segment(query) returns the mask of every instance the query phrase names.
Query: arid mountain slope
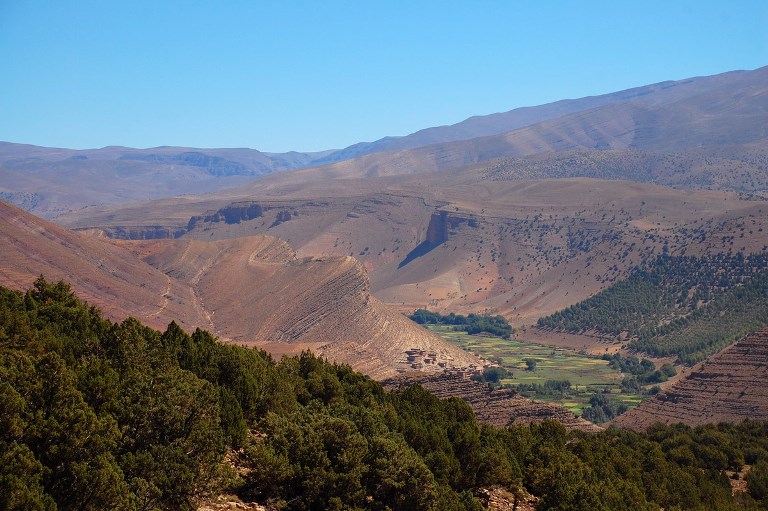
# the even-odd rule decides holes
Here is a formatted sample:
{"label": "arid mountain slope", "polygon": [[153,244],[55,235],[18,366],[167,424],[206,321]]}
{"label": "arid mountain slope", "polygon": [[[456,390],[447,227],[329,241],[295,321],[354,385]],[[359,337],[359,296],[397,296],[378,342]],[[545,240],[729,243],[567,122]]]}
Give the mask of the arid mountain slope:
{"label": "arid mountain slope", "polygon": [[254,236],[216,242],[189,240],[162,240],[143,242],[116,241],[77,234],[39,219],[5,203],[0,203],[0,238],[3,248],[0,259],[0,285],[26,290],[40,273],[53,280],[64,279],[72,283],[73,289],[85,299],[101,308],[114,320],[134,316],[157,328],[163,328],[174,319],[189,331],[199,326],[211,330],[225,340],[261,346],[281,353],[310,348],[336,361],[344,362],[375,377],[392,376],[399,369],[414,369],[407,359],[407,350],[418,349],[433,354],[424,369],[438,371],[443,367],[462,366],[480,363],[474,357],[450,345],[381,303],[370,295],[367,271],[352,257],[297,258],[287,244],[273,237]]}
{"label": "arid mountain slope", "polygon": [[403,137],[388,137],[369,143],[359,143],[338,151],[333,152],[324,158],[315,161],[315,164],[335,162],[355,158],[369,153],[398,151],[436,144],[496,135],[568,115],[609,105],[630,102],[651,107],[656,107],[674,102],[687,97],[696,96],[708,90],[737,86],[750,79],[751,71],[736,71],[713,76],[699,77],[676,81],[670,81],[630,89],[613,93],[576,99],[563,100],[539,106],[518,108],[507,112],[472,117],[453,125],[427,128]]}
{"label": "arid mountain slope", "polygon": [[631,411],[617,418],[613,423],[620,427],[641,431],[657,421],[668,424],[681,422],[693,426],[709,423],[724,422],[738,423],[746,419],[768,420],[768,328],[745,338],[708,360],[700,367],[668,389]]}
{"label": "arid mountain slope", "polygon": [[[302,198],[308,190],[298,186],[291,192],[289,183],[266,190],[263,198],[231,203],[209,197],[198,203],[192,197],[183,202],[166,201],[122,211],[107,211],[80,221],[83,228],[93,224],[116,237],[129,231],[122,222],[135,222],[132,233],[153,235],[155,227],[143,232],[140,222],[196,213],[174,224],[186,237],[204,240],[230,239],[264,233],[286,240],[300,256],[355,256],[368,268],[375,296],[407,312],[423,306],[442,311],[486,311],[503,313],[516,324],[529,322],[581,300],[602,289],[647,258],[663,252],[697,254],[714,252],[761,251],[768,242],[768,203],[725,192],[681,190],[639,183],[585,179],[491,181],[483,178],[485,170],[477,169],[467,173],[431,174],[399,179],[394,192],[376,192],[331,181],[318,186],[319,199]],[[387,179],[379,178],[371,181],[386,185]]]}
{"label": "arid mountain slope", "polygon": [[318,352],[376,377],[390,376],[396,369],[412,369],[406,358],[406,350],[417,349],[433,353],[431,369],[478,364],[478,360],[463,351],[448,344],[370,296],[368,276],[363,266],[352,257],[296,258],[285,243],[275,238],[256,236],[213,242],[190,240],[149,241],[136,243],[133,249],[151,264],[192,287],[215,333],[234,342],[256,345],[267,343],[295,343],[297,350],[310,345]]}
{"label": "arid mountain slope", "polygon": [[188,329],[201,324],[201,317],[169,297],[186,295],[185,286],[131,255],[109,240],[83,236],[42,220],[0,200],[0,285],[21,290],[28,289],[39,275],[44,274],[49,281],[68,280],[79,297],[97,306],[112,320],[121,320],[128,316],[133,316],[156,328],[165,328],[171,317]]}

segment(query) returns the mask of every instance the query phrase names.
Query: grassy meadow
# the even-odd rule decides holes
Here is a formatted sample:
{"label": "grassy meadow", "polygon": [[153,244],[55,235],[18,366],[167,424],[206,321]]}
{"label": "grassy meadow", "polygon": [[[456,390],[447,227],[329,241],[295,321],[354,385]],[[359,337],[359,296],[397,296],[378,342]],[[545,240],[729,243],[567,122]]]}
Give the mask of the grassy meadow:
{"label": "grassy meadow", "polygon": [[[484,334],[470,335],[465,332],[453,331],[452,326],[428,325],[429,329],[452,343],[485,359],[499,361],[501,366],[512,372],[512,377],[501,380],[502,384],[516,387],[520,384],[537,384],[542,385],[548,380],[568,380],[571,384],[571,391],[561,395],[543,395],[525,394],[536,399],[557,402],[580,414],[583,407],[588,405],[589,399],[594,392],[608,389],[613,397],[633,408],[641,402],[641,396],[636,394],[620,394],[620,385],[623,376],[618,371],[609,367],[608,362],[599,358],[582,354],[572,350],[519,341],[514,339],[508,340]],[[527,359],[536,359],[535,370],[527,370]]]}

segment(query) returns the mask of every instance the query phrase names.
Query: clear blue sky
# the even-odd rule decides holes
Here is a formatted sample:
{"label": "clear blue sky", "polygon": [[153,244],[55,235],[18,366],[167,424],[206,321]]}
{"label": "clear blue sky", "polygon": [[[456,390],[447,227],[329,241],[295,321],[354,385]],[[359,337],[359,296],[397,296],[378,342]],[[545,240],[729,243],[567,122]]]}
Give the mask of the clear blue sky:
{"label": "clear blue sky", "polygon": [[116,145],[139,147],[174,145],[201,147],[250,147],[266,151],[335,149],[389,135],[403,135],[425,127],[455,123],[468,117],[569,98],[605,93],[660,81],[768,66],[768,1],[500,1],[333,1],[122,1],[0,0],[0,140],[58,147],[89,148]]}

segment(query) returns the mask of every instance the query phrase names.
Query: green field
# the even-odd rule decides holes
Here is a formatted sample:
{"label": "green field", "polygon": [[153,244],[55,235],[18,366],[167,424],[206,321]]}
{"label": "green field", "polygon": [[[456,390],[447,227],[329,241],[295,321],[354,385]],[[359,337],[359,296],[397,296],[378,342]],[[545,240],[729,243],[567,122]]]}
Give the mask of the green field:
{"label": "green field", "polygon": [[[565,396],[550,396],[534,395],[535,399],[558,402],[579,414],[594,392],[608,389],[614,398],[618,399],[632,408],[638,405],[642,398],[636,394],[620,394],[621,374],[608,366],[608,362],[599,358],[587,356],[571,350],[483,335],[469,335],[465,332],[453,331],[451,326],[429,325],[429,329],[452,343],[485,359],[501,359],[501,366],[513,372],[513,377],[501,381],[506,385],[512,385],[536,383],[542,385],[548,380],[569,380],[573,389]],[[530,358],[537,359],[535,371],[526,371],[526,360]]]}

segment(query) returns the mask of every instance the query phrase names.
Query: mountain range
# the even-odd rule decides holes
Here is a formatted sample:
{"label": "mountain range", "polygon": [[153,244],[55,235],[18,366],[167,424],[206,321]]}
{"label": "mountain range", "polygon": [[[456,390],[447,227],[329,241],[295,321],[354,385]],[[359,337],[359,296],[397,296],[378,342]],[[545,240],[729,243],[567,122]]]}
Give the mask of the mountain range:
{"label": "mountain range", "polygon": [[[743,166],[756,158],[765,161],[765,155],[768,67],[650,85],[604,95],[557,102],[535,107],[519,108],[508,112],[470,118],[455,125],[425,129],[404,137],[386,137],[374,142],[356,144],[345,149],[316,152],[265,153],[252,149],[206,149],[175,147],[140,149],[117,147],[87,150],[48,148],[0,142],[1,198],[48,219],[92,205],[111,205],[155,198],[211,192],[243,185],[267,174],[302,168],[312,168],[308,175],[323,178],[383,176],[440,171],[489,160],[579,150],[654,151],[645,157],[650,161],[663,160],[669,152],[681,159],[719,157],[711,148],[721,148],[732,154],[736,145],[737,162]],[[727,183],[750,192],[760,187],[744,183]],[[700,149],[692,157],[685,152]],[[750,161],[741,161],[745,151]]]}
{"label": "mountain range", "polygon": [[[205,149],[170,147],[139,149],[115,147],[79,151],[0,143],[0,197],[24,210],[3,204],[1,284],[24,290],[38,274],[71,280],[76,290],[115,319],[133,314],[154,327],[175,319],[188,330],[201,325],[227,341],[269,347],[275,354],[311,348],[381,379],[412,368],[407,351],[420,352],[432,370],[481,364],[477,358],[448,344],[399,315],[424,306],[442,312],[502,314],[520,328],[596,294],[657,255],[705,255],[768,252],[768,67],[656,84],[600,96],[569,100],[468,119],[458,124],[317,153],[264,153],[251,149]],[[561,333],[533,330],[539,342],[557,345]],[[604,349],[586,333],[571,343],[584,342],[584,350]]]}

